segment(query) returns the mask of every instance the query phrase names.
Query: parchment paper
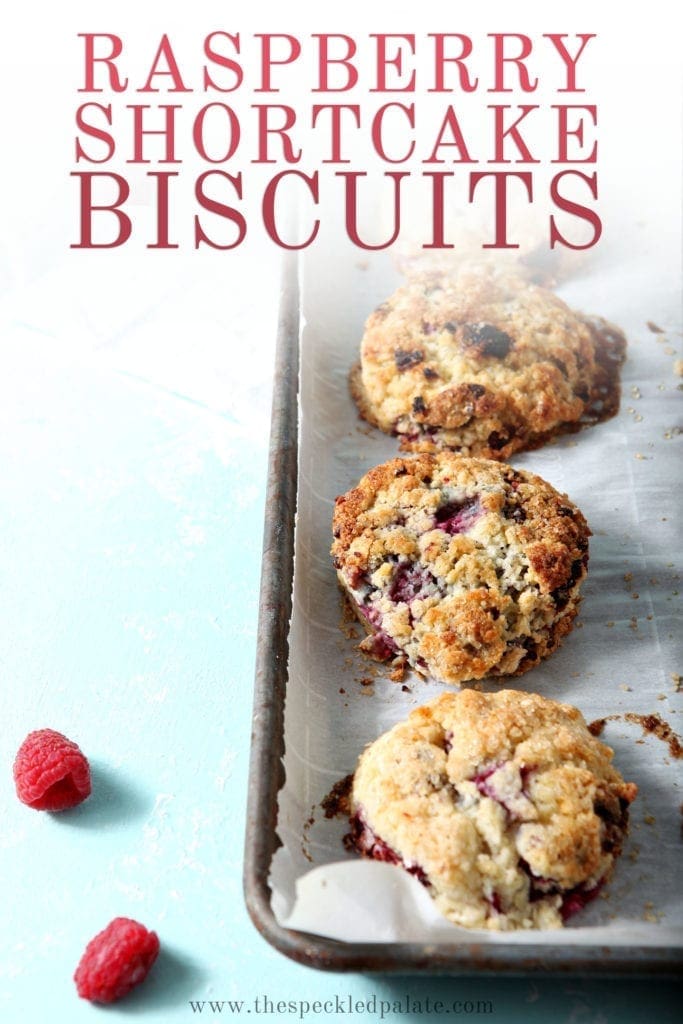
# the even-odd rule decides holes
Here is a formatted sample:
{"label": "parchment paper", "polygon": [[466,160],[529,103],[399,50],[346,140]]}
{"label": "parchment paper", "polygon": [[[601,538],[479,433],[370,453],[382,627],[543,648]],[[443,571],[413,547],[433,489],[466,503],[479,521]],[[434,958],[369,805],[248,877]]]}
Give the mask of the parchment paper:
{"label": "parchment paper", "polygon": [[[402,869],[346,855],[341,842],[346,822],[326,819],[319,805],[334,783],[352,771],[364,746],[442,689],[411,674],[406,677],[407,692],[380,671],[370,687],[358,681],[372,674],[372,664],[355,649],[364,632],[357,625],[354,640],[341,629],[341,600],[329,554],[333,498],[355,484],[364,471],[398,453],[396,441],[361,423],[348,393],[347,374],[357,355],[364,319],[401,281],[387,254],[364,255],[338,241],[313,253],[304,267],[299,490],[290,668],[286,709],[286,784],[281,794],[278,831],[283,844],[272,864],[273,907],[279,922],[287,926],[348,941],[537,942],[539,932],[476,933],[453,926],[436,911],[426,890]],[[612,319],[628,334],[630,355],[622,373],[622,405],[617,418],[511,460],[535,471],[578,504],[592,528],[589,572],[579,622],[561,649],[530,673],[502,684],[575,704],[589,721],[616,713],[658,714],[679,732],[683,731],[683,694],[677,691],[676,674],[683,672],[680,642],[680,486],[680,382],[674,367],[682,352],[679,317],[680,266],[674,231],[669,240],[655,227],[623,223],[617,235],[557,290],[572,306]],[[617,767],[641,790],[632,811],[631,835],[605,895],[572,919],[567,929],[543,934],[543,942],[676,945],[683,941],[683,891],[681,817],[683,763],[672,758],[665,743],[622,719],[608,722],[601,738],[614,748]],[[655,333],[648,321],[667,332]]]}

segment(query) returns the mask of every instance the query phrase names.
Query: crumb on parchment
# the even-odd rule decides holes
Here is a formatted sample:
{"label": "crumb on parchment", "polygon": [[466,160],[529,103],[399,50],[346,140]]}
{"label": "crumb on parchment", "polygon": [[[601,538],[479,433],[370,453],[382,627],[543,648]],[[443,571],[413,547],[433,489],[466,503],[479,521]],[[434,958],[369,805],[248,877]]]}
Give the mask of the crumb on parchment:
{"label": "crumb on parchment", "polygon": [[644,920],[650,923],[659,923],[664,915],[663,911],[654,910],[654,905],[651,901],[647,901],[644,905],[643,921]]}

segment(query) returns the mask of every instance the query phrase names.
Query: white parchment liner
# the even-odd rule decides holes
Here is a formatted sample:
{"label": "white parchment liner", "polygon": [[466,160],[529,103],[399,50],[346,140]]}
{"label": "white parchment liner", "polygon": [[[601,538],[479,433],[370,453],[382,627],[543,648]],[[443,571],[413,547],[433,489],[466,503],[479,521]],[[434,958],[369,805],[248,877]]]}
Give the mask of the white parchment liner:
{"label": "white parchment liner", "polygon": [[[313,250],[305,266],[301,380],[300,459],[294,595],[285,732],[286,784],[281,793],[278,831],[283,845],[274,858],[271,876],[274,912],[282,925],[348,941],[537,942],[539,932],[493,933],[460,929],[440,916],[422,885],[398,868],[346,855],[341,843],[346,823],[325,818],[319,804],[335,783],[352,770],[363,747],[441,689],[412,675],[405,679],[411,693],[379,674],[371,688],[359,685],[371,666],[341,629],[341,602],[329,554],[333,498],[353,486],[365,470],[397,454],[397,442],[362,424],[348,395],[347,374],[356,357],[365,316],[401,281],[387,254],[364,257],[349,246]],[[589,573],[578,625],[559,651],[530,673],[502,684],[576,704],[588,721],[615,713],[657,714],[683,733],[683,699],[672,676],[682,671],[679,569],[683,542],[679,525],[681,445],[680,383],[673,366],[682,353],[679,318],[680,264],[675,240],[635,224],[557,290],[573,307],[610,318],[627,332],[629,343],[620,414],[612,420],[512,460],[515,465],[534,470],[577,503],[592,527]],[[636,781],[641,791],[632,810],[631,835],[606,894],[571,920],[567,930],[543,933],[543,942],[622,945],[681,945],[683,938],[683,888],[681,818],[683,762],[671,758],[667,745],[634,724],[609,721],[601,738],[615,749],[615,762],[626,779]],[[650,330],[648,320],[666,330],[666,336]]]}

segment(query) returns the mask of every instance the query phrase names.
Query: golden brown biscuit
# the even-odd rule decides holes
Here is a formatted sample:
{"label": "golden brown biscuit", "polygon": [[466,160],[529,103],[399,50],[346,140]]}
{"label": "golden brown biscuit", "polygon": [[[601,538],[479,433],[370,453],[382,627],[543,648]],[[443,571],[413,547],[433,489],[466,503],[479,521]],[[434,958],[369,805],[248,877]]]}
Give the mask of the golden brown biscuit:
{"label": "golden brown biscuit", "polygon": [[587,572],[589,527],[579,509],[538,476],[492,461],[441,452],[394,459],[369,471],[354,489],[336,499],[332,553],[340,582],[370,635],[363,648],[383,661],[399,656],[420,672],[449,685],[493,675],[522,674],[552,652],[571,629],[578,607],[580,586]]}
{"label": "golden brown biscuit", "polygon": [[361,757],[353,780],[350,844],[369,858],[400,864],[426,885],[440,910],[453,922],[464,927],[498,930],[558,927],[597,894],[611,874],[627,831],[629,805],[638,793],[636,785],[625,781],[611,763],[612,750],[591,735],[579,710],[535,695],[505,690],[490,695],[470,690],[441,695],[372,743]]}
{"label": "golden brown biscuit", "polygon": [[453,274],[421,274],[412,278],[369,316],[361,345],[361,361],[351,375],[351,391],[364,418],[386,432],[399,435],[404,450],[432,450],[443,448],[504,460],[516,451],[536,447],[568,428],[611,416],[618,410],[618,369],[625,356],[625,338],[619,330],[599,318],[587,317],[570,309],[559,297],[516,274],[488,264],[458,266]]}

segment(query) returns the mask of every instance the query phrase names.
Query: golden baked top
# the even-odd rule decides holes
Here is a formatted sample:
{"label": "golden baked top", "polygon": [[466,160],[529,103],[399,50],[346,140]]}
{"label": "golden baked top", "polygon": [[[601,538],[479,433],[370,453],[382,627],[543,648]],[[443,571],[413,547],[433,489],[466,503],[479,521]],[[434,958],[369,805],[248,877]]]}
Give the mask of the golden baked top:
{"label": "golden baked top", "polygon": [[628,807],[638,792],[612,765],[612,750],[591,735],[578,709],[534,694],[505,690],[490,694],[468,690],[445,694],[419,709],[369,746],[360,758],[352,789],[352,835],[357,849],[369,856],[402,864],[425,883],[444,914],[462,926],[501,929],[557,926],[597,893],[611,872],[627,831]]}
{"label": "golden baked top", "polygon": [[614,375],[625,354],[625,339],[618,329],[598,318],[589,318],[569,308],[558,296],[513,272],[486,263],[457,265],[451,273],[416,274],[368,317],[362,342],[360,367],[352,373],[352,391],[363,416],[382,430],[400,435],[404,449],[421,450],[442,447],[503,460],[516,450],[537,446],[568,425],[577,423],[605,398],[606,376]]}

